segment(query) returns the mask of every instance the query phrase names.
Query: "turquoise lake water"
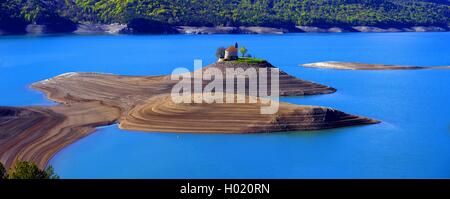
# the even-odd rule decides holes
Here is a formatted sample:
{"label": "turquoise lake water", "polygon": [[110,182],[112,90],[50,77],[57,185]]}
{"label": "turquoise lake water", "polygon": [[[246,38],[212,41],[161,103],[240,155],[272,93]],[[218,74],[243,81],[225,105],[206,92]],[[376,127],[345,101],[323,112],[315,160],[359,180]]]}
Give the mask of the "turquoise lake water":
{"label": "turquoise lake water", "polygon": [[132,75],[149,75],[170,74],[175,67],[193,68],[193,59],[202,59],[205,64],[215,62],[214,51],[219,46],[227,46],[236,42],[247,47],[252,55],[269,60],[272,64],[297,77],[337,88],[337,92],[333,94],[303,97],[281,98],[282,101],[299,104],[328,106],[350,113],[365,116],[384,121],[380,124],[319,131],[240,135],[223,135],[148,133],[119,130],[115,125],[101,128],[96,132],[63,149],[49,162],[62,178],[450,178],[450,70],[396,71],[349,71],[300,68],[298,64],[321,61],[352,61],[374,63],[427,66],[450,65],[450,33],[331,33],[327,34],[244,35],[181,35],[159,36],[79,36],[65,35],[36,37],[28,36],[0,37],[0,90],[4,91],[0,98],[0,106],[53,105],[40,93],[28,88],[29,84],[67,72],[99,72]]}

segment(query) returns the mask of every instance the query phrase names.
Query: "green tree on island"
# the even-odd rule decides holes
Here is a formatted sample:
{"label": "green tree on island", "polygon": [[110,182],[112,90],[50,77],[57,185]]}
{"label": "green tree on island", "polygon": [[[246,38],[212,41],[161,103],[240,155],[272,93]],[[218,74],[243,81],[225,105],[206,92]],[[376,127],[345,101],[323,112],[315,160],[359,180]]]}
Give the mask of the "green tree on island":
{"label": "green tree on island", "polygon": [[218,48],[217,49],[215,55],[218,59],[223,58],[224,58],[225,54],[225,49],[224,47],[220,47]]}
{"label": "green tree on island", "polygon": [[243,58],[244,56],[245,58],[245,56],[247,52],[247,48],[245,47],[241,47],[239,50]]}
{"label": "green tree on island", "polygon": [[11,167],[7,173],[6,170],[4,166],[0,162],[0,171],[1,179],[59,179],[59,176],[55,174],[53,168],[50,166],[43,170],[39,169],[39,168],[35,163],[24,161],[18,161],[12,168]]}

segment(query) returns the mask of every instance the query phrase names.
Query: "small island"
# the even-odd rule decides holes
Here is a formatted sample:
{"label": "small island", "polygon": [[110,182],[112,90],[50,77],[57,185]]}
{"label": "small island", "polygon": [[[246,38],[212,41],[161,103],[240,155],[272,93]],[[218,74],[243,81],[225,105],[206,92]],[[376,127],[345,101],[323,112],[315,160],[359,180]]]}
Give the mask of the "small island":
{"label": "small island", "polygon": [[329,61],[325,62],[320,62],[305,64],[301,64],[300,66],[311,68],[335,69],[342,70],[416,70],[437,69],[450,69],[450,66],[403,66],[395,65],[377,64],[373,64],[354,62],[344,62]]}
{"label": "small island", "polygon": [[[44,92],[49,99],[59,103],[55,106],[0,107],[0,159],[8,169],[17,161],[28,161],[35,162],[39,168],[45,168],[48,162],[58,151],[83,137],[88,135],[95,131],[96,127],[114,124],[119,124],[119,128],[123,129],[150,132],[205,133],[268,133],[294,131],[316,130],[379,123],[377,120],[345,113],[328,107],[295,105],[280,102],[278,111],[273,114],[260,114],[261,103],[174,103],[170,97],[172,89],[178,81],[172,80],[170,75],[152,76],[128,76],[108,74],[75,72],[64,74],[32,84],[31,87]],[[198,70],[205,71],[213,67],[221,72],[231,68],[255,69],[256,71],[275,67],[265,60],[251,57],[245,47],[238,48],[238,43],[228,48],[219,48],[216,53],[219,61]],[[331,87],[299,79],[279,70],[279,96],[301,96],[333,93],[337,90]],[[243,98],[249,99],[257,97],[250,93]],[[202,86],[213,80],[203,80]],[[242,54],[239,58],[238,51]],[[193,98],[198,97],[194,93]]]}

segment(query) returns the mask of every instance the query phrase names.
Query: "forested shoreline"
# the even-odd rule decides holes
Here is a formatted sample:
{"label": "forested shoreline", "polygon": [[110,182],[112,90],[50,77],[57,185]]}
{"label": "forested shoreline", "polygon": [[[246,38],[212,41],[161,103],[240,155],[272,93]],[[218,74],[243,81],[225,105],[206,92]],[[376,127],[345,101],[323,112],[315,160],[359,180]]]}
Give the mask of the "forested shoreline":
{"label": "forested shoreline", "polygon": [[403,28],[415,26],[432,26],[448,28],[450,24],[450,0],[444,0],[139,0],[5,0],[0,3],[0,28],[5,32],[18,33],[25,32],[25,26],[29,24],[44,25],[54,32],[74,32],[77,24],[109,24],[113,23],[124,24],[136,23],[165,31],[172,32],[170,26],[205,26],[209,27],[224,26],[228,27],[251,26],[274,27],[278,28],[293,29],[297,26],[336,27],[369,26]]}

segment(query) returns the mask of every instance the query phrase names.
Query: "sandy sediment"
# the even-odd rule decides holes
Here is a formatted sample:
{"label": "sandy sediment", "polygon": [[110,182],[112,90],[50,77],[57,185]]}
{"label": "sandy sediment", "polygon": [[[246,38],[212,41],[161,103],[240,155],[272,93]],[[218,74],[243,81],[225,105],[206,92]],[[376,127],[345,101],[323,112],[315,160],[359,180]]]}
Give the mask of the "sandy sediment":
{"label": "sandy sediment", "polygon": [[350,70],[410,70],[431,69],[450,69],[450,66],[427,66],[429,67],[423,66],[400,66],[396,65],[374,64],[363,63],[353,62],[341,62],[330,61],[326,62],[320,62],[305,64],[300,65],[304,67],[319,68],[331,69]]}

